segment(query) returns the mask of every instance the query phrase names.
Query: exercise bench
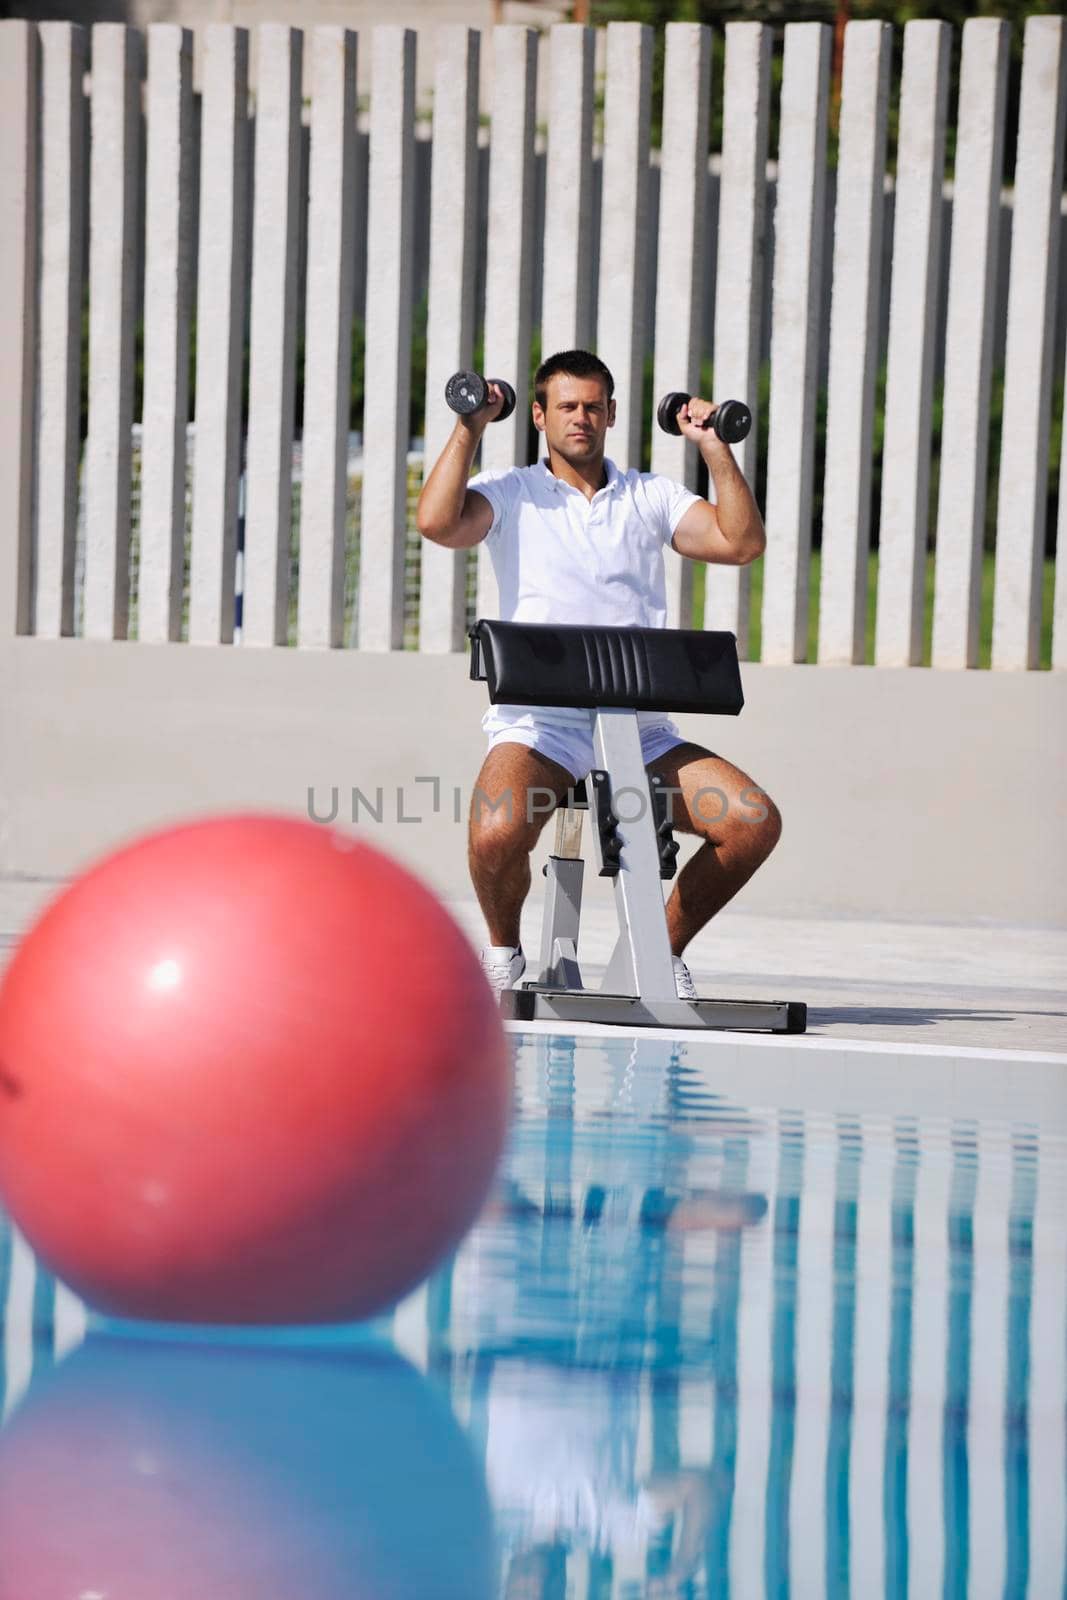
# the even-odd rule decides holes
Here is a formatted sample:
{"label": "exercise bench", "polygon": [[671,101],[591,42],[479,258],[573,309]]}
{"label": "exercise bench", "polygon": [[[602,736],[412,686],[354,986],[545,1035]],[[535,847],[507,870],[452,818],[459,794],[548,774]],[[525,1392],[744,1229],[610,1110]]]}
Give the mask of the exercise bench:
{"label": "exercise bench", "polygon": [[[804,1032],[807,1011],[804,1002],[678,998],[661,882],[674,877],[679,846],[673,837],[668,787],[645,771],[637,712],[654,711],[738,715],[744,703],[735,638],[730,632],[531,624],[481,619],[471,628],[471,679],[487,682],[491,703],[590,708],[594,713],[594,749],[597,765],[566,794],[557,809],[555,849],[544,870],[547,880],[538,978],[501,992],[502,1012],[515,1020],[581,1021],[635,1026]],[[600,875],[612,879],[620,934],[599,989],[586,988],[577,956],[584,870],[581,848],[583,810],[589,812]]]}

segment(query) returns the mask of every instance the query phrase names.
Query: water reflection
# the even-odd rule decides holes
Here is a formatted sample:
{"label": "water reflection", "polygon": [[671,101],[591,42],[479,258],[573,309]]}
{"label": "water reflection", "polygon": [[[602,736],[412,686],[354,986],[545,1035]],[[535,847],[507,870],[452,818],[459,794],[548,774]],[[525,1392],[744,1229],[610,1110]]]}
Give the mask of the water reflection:
{"label": "water reflection", "polygon": [[0,1597],[4,1600],[85,1600],[89,1596],[155,1600],[178,1593],[210,1600],[259,1600],[264,1595],[299,1595],[304,1600],[488,1600],[492,1590],[490,1517],[482,1473],[447,1407],[423,1376],[391,1350],[296,1352],[132,1342],[96,1335],[33,1390],[0,1435]]}
{"label": "water reflection", "polygon": [[[700,1060],[657,1040],[600,1042],[542,1037],[525,1039],[519,1060],[519,1119],[494,1201],[427,1298],[429,1357],[484,1461],[500,1537],[500,1592],[507,1597],[626,1597],[1063,1594],[1066,1223],[1063,1143],[1027,1129],[749,1110],[717,1098]],[[1037,1373],[1032,1364],[1035,1233],[1042,1239],[1042,1300],[1051,1310]],[[1051,1485],[1038,1519],[1031,1508],[1035,1416]],[[1037,1216],[1039,1150],[1045,1158],[1044,1215]]]}
{"label": "water reflection", "polygon": [[[51,1366],[73,1340],[69,1307],[0,1228],[0,1305],[7,1316],[0,1396],[10,1420],[0,1436],[0,1511],[23,1528],[28,1481],[50,1487],[37,1509],[51,1521],[111,1459],[127,1506],[135,1504],[113,1443],[123,1410],[161,1406],[161,1431],[199,1415],[200,1439],[227,1440],[202,1478],[246,1581],[264,1576],[263,1556],[291,1501],[344,1577],[319,1577],[311,1552],[294,1594],[359,1596],[369,1562],[348,1539],[379,1528],[399,1576],[381,1594],[531,1600],[693,1600],[828,1596],[1063,1596],[1067,1569],[1067,1169],[1063,1137],[1038,1128],[924,1118],[904,1104],[895,1116],[863,1117],[741,1106],[718,1094],[712,1054],[651,1039],[572,1040],[544,1035],[518,1042],[516,1125],[491,1203],[454,1258],[397,1314],[391,1335],[426,1375],[402,1364],[380,1391],[369,1352],[196,1353],[206,1366],[152,1375],[152,1351],[126,1349],[106,1381],[96,1379],[100,1342]],[[0,1600],[38,1600],[32,1589],[5,1587],[5,1526],[0,1519]],[[259,1493],[269,1512],[254,1539],[241,1521]],[[84,1415],[92,1426],[61,1448],[60,1418]],[[72,1412],[63,1388],[83,1381],[95,1403]],[[439,1565],[404,1569],[435,1541]],[[282,1564],[258,1592],[285,1593]]]}
{"label": "water reflection", "polygon": [[507,1596],[634,1593],[667,1596],[696,1593],[705,1573],[722,1569],[733,1508],[738,1307],[743,1237],[766,1223],[767,1197],[748,1182],[749,1145],[763,1123],[714,1096],[680,1050],[666,1052],[658,1040],[597,1045],[595,1060],[572,1040],[543,1038],[520,1061],[520,1117],[495,1200],[431,1295],[431,1364],[448,1376],[484,1457],[502,1544],[502,1593]]}

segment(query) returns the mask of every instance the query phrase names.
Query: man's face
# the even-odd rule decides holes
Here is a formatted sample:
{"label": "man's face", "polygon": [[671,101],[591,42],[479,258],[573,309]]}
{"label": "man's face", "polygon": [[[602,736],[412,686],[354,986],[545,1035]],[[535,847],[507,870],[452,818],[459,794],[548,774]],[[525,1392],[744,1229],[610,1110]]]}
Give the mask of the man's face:
{"label": "man's face", "polygon": [[549,447],[576,467],[603,456],[607,428],[615,422],[615,401],[608,401],[602,379],[577,377],[559,372],[548,380],[545,408],[534,402],[533,415],[535,425],[544,433]]}

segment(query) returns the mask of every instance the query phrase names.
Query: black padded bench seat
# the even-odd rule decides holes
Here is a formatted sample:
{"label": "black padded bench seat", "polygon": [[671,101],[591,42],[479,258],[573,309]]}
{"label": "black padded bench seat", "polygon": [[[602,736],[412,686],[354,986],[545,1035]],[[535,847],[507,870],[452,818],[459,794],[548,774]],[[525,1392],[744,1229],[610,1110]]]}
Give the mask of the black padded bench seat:
{"label": "black padded bench seat", "polygon": [[625,708],[636,711],[668,711],[737,715],[744,703],[735,636],[730,632],[517,623],[482,618],[471,629],[471,679],[488,682],[490,702],[575,707]]}

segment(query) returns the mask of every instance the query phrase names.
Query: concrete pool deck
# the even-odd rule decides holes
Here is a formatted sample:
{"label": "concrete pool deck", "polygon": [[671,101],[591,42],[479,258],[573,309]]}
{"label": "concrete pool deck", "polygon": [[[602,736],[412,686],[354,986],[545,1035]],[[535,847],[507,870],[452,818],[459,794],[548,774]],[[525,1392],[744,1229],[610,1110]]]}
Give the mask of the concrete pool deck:
{"label": "concrete pool deck", "polygon": [[[982,924],[957,925],[848,918],[778,918],[729,907],[694,941],[687,956],[700,993],[714,997],[804,1000],[809,1006],[809,1036],[830,1040],[952,1047],[989,1051],[1062,1053],[1067,1066],[1067,929]],[[0,962],[62,881],[34,878],[0,877]],[[595,981],[608,959],[615,932],[614,908],[603,884],[592,882],[583,915],[581,956],[587,981]],[[475,946],[485,938],[480,913],[473,896],[447,902]],[[541,908],[534,889],[524,923],[524,943],[530,952],[538,950]]]}
{"label": "concrete pool deck", "polygon": [[[1067,930],[879,922],[847,918],[779,918],[727,908],[693,943],[686,955],[699,992],[706,996],[807,1001],[809,1034],[839,1039],[1006,1050],[1064,1052],[1067,1066]],[[597,978],[608,960],[617,928],[611,904],[588,906],[583,912],[582,961],[587,982]],[[473,901],[454,902],[451,907],[471,937],[482,938],[479,910]],[[539,946],[540,905],[531,905],[524,927],[524,944],[534,952]]]}

